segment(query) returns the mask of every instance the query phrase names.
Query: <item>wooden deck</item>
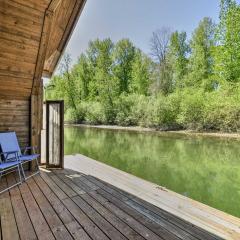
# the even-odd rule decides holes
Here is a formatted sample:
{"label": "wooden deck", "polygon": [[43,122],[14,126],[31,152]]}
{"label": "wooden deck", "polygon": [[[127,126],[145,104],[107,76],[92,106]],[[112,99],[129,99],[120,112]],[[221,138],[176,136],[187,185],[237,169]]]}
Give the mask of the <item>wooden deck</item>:
{"label": "wooden deck", "polygon": [[138,197],[147,202],[170,213],[207,231],[219,236],[224,239],[239,240],[240,238],[240,219],[238,218],[186,197],[165,188],[122,171],[80,154],[72,156],[65,156],[65,167],[71,169],[81,172],[87,175],[90,175],[109,183],[120,189]]}
{"label": "wooden deck", "polygon": [[[154,240],[160,239],[171,240],[187,239],[196,240],[215,240],[219,238],[181,219],[134,196],[119,189],[92,176],[83,174],[69,169],[51,171],[41,170],[41,174],[30,179],[18,187],[16,187],[0,195],[1,232],[0,239],[9,240],[21,239],[25,240],[30,239],[64,239],[62,240],[75,239],[87,240],[94,239],[98,240],[111,239],[115,240],[122,239],[137,239],[141,240],[145,239]],[[2,179],[0,187],[2,188],[15,182],[15,177],[13,174]]]}

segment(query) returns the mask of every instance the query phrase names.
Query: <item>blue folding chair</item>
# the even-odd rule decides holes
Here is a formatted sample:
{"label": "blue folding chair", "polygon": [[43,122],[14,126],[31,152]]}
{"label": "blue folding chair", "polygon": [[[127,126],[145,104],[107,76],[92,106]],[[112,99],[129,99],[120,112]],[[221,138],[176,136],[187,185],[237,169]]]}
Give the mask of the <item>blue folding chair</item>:
{"label": "blue folding chair", "polygon": [[[0,179],[5,175],[12,172],[17,170],[18,171],[19,179],[18,181],[10,186],[6,186],[5,188],[0,191],[0,194],[22,183],[22,180],[20,168],[20,162],[17,155],[19,153],[16,151],[13,151],[9,152],[4,152],[0,153]],[[11,157],[15,156],[14,157],[14,158]]]}
{"label": "blue folding chair", "polygon": [[[10,160],[14,161],[18,161],[20,164],[20,168],[21,168],[24,179],[25,180],[41,172],[39,170],[38,159],[40,156],[39,154],[35,154],[35,147],[26,147],[23,152],[23,155],[19,145],[18,140],[15,132],[2,132],[4,133],[0,133],[0,143],[1,149],[3,153],[9,153],[7,159],[6,159],[4,154],[1,156],[3,156],[3,160],[10,162]],[[36,172],[26,177],[23,166],[23,164],[28,163],[33,161],[37,162],[36,163],[36,168],[37,168]],[[33,151],[34,154],[29,155],[25,154],[30,150],[34,150]]]}

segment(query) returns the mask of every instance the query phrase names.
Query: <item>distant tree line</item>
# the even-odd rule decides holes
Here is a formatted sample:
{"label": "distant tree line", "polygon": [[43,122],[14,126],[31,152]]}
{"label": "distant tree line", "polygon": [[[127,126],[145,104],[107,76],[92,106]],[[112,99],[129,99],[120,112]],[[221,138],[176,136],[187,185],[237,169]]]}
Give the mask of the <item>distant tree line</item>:
{"label": "distant tree line", "polygon": [[146,55],[127,38],[114,43],[109,39],[91,41],[85,53],[80,55],[77,63],[72,66],[70,56],[66,53],[62,60],[60,73],[52,78],[46,88],[46,95],[48,99],[64,99],[66,103],[66,120],[71,122],[97,124],[137,125],[165,129],[187,129],[212,131],[240,131],[240,125],[240,6],[233,0],[220,0],[220,8],[219,21],[216,25],[208,16],[201,21],[189,40],[186,33],[177,31],[173,32],[168,28],[164,27],[154,32],[151,38],[151,56]]}

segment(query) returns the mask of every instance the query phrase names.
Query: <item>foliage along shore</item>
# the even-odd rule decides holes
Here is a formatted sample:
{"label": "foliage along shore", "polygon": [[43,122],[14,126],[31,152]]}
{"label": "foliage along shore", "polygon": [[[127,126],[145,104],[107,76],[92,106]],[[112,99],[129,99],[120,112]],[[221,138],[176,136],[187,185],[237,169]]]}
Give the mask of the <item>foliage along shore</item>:
{"label": "foliage along shore", "polygon": [[233,139],[240,140],[240,133],[236,133],[218,132],[198,132],[191,130],[183,130],[169,131],[156,129],[152,128],[148,128],[136,126],[128,126],[106,125],[97,125],[81,124],[65,123],[66,128],[67,127],[81,127],[85,128],[102,129],[110,130],[127,131],[141,132],[152,133],[158,133],[162,135],[171,133],[174,134],[186,136],[195,137],[212,137],[228,139]]}
{"label": "foliage along shore", "polygon": [[167,28],[163,28],[153,33],[151,40],[151,57],[145,54],[128,39],[123,39],[115,44],[109,39],[91,41],[85,53],[80,56],[78,62],[72,67],[70,55],[65,55],[62,62],[61,73],[53,77],[46,87],[46,99],[65,99],[66,106],[65,119],[73,123],[80,123],[128,126],[137,126],[167,130],[183,130],[227,132],[240,132],[240,23],[240,5],[233,0],[220,0],[220,20],[217,24],[207,17],[201,21],[189,41],[186,32],[172,32]]}

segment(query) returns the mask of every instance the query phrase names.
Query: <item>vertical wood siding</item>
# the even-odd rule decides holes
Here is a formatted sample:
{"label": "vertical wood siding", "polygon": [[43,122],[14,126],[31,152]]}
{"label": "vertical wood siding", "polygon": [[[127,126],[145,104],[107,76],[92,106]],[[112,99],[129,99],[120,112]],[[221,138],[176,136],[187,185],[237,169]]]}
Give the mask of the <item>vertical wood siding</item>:
{"label": "vertical wood siding", "polygon": [[12,100],[0,99],[0,131],[16,131],[20,144],[23,147],[29,145],[29,130],[30,123],[29,119],[30,111],[30,102],[28,99],[20,100]]}

